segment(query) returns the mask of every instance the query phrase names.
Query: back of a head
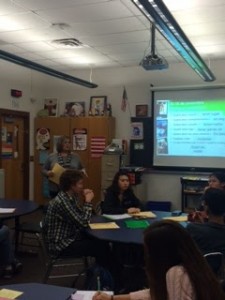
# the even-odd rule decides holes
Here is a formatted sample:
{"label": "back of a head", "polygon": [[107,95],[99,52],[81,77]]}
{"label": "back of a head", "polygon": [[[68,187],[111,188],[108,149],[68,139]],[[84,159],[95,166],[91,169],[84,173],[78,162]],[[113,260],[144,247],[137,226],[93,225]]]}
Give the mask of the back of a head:
{"label": "back of a head", "polygon": [[[161,221],[157,221],[151,224],[144,232],[144,241],[146,265],[146,270],[149,280],[149,284],[151,295],[155,300],[162,299],[167,299],[166,274],[171,267],[178,266],[182,266],[187,273],[193,286],[193,288],[196,293],[196,299],[201,300],[212,299],[213,292],[220,299],[221,292],[217,281],[198,248],[185,228],[176,222],[168,220],[163,220]],[[205,290],[202,288],[206,285]]]}
{"label": "back of a head", "polygon": [[225,191],[215,188],[208,188],[205,192],[203,198],[204,202],[207,207],[209,214],[217,216],[223,216],[225,213]]}
{"label": "back of a head", "polygon": [[[178,223],[168,220],[163,220],[161,221],[157,221],[152,224],[145,230],[144,235],[144,239],[146,258],[147,262],[150,264],[149,267],[153,266],[152,270],[160,268],[165,272],[173,266],[181,264],[185,266],[186,262],[187,264],[192,255],[191,252],[195,250],[194,244],[191,238],[184,228]],[[160,264],[160,266],[157,265]]]}
{"label": "back of a head", "polygon": [[83,173],[80,171],[71,169],[67,169],[69,170],[64,171],[60,177],[59,184],[60,190],[64,191],[64,192],[68,191],[71,187],[71,185],[76,184],[79,180],[83,179]]}

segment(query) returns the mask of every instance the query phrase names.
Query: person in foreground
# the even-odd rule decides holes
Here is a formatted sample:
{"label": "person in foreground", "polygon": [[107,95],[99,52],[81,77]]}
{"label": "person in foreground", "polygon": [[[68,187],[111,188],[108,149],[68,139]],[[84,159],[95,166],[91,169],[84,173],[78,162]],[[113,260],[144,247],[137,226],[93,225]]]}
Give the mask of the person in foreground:
{"label": "person in foreground", "polygon": [[189,223],[186,229],[192,237],[197,244],[202,253],[205,254],[212,252],[221,252],[225,257],[225,225],[224,221],[225,209],[225,191],[221,189],[209,187],[204,194],[204,211],[208,217],[208,221],[204,223],[204,219],[199,219],[199,223]]}
{"label": "person in foreground", "polygon": [[[84,230],[89,224],[92,214],[92,199],[94,198],[94,194],[92,190],[83,188],[83,176],[82,172],[75,170],[65,170],[60,177],[60,191],[54,200],[50,201],[46,214],[43,220],[43,232],[46,238],[49,251],[53,257],[68,255],[76,257],[85,256],[91,256],[95,257],[98,264],[107,268],[108,257],[110,257],[109,252],[109,247],[107,243],[103,241],[96,241],[86,236]],[[84,199],[84,203],[81,203],[82,195]]]}
{"label": "person in foreground", "polygon": [[[53,168],[56,163],[57,163],[61,166],[66,169],[73,169],[82,171],[85,175],[87,175],[84,167],[79,156],[75,153],[71,152],[71,145],[70,140],[68,136],[60,136],[57,141],[56,148],[57,152],[55,153],[51,153],[48,157],[42,169],[42,174],[48,178],[49,179],[54,176]],[[49,185],[49,192],[50,198],[54,198],[57,194],[59,191],[59,186],[50,180],[48,181]]]}
{"label": "person in foreground", "polygon": [[11,240],[10,235],[10,230],[6,225],[0,224],[0,263],[3,267],[3,277],[6,278],[11,278],[14,274],[19,273],[22,269],[22,263],[20,262],[15,258]]}
{"label": "person in foreground", "polygon": [[127,173],[124,171],[120,171],[115,174],[112,184],[107,188],[104,200],[102,203],[101,207],[102,209],[102,213],[109,214],[137,213],[140,212],[140,205],[141,207],[140,201],[135,195],[130,185],[129,177]]}
{"label": "person in foreground", "polygon": [[144,240],[145,260],[146,272],[148,277],[149,289],[139,291],[124,295],[117,295],[112,297],[104,293],[98,292],[93,296],[93,300],[215,300],[225,300],[225,295],[216,278],[192,239],[186,231],[180,224],[170,220],[164,220],[152,223],[144,232]]}

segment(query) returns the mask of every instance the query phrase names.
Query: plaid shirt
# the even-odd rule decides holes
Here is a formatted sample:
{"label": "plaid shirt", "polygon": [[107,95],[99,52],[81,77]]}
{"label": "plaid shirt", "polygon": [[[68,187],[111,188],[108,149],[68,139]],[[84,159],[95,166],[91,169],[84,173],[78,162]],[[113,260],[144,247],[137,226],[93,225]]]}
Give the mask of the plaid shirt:
{"label": "plaid shirt", "polygon": [[86,203],[82,206],[79,205],[79,200],[77,196],[71,196],[64,192],[60,191],[54,200],[50,202],[43,224],[43,229],[47,242],[50,253],[55,256],[59,255],[63,250],[76,240],[79,240],[81,235],[81,230],[85,227],[87,227],[90,221],[92,213],[92,203]]}

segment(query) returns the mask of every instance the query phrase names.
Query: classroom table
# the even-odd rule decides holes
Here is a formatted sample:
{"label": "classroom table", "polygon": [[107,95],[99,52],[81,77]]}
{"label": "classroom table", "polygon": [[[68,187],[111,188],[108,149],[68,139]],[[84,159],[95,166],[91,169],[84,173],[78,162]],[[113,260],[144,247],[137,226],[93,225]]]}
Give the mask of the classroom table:
{"label": "classroom table", "polygon": [[35,211],[39,208],[39,205],[33,201],[25,200],[5,199],[1,198],[0,201],[0,208],[15,208],[15,211],[11,213],[0,213],[0,221],[6,221],[4,220],[14,219],[15,223],[15,250],[17,251],[18,246],[19,232],[20,221],[20,217],[25,215],[30,214]]}
{"label": "classroom table", "polygon": [[0,289],[4,289],[2,288],[13,290],[20,291],[24,293],[16,299],[21,300],[57,300],[57,299],[61,300],[65,300],[70,299],[70,295],[74,292],[74,289],[65,287],[62,287],[51,285],[36,283],[26,283],[22,284],[14,284],[10,285],[0,286]]}
{"label": "classroom table", "polygon": [[[144,229],[142,228],[137,228],[133,229],[127,228],[125,223],[125,219],[120,220],[110,220],[106,218],[103,216],[94,216],[91,221],[91,223],[115,222],[119,227],[118,229],[92,229],[90,228],[86,229],[86,233],[91,236],[95,238],[112,242],[126,243],[139,244],[143,244],[143,233]],[[171,217],[171,212],[155,211],[152,212],[156,215],[156,218],[148,218],[144,220],[147,220],[150,224],[153,222],[157,220],[161,220],[165,217]],[[181,222],[181,223],[184,227],[186,226],[186,222]],[[187,214],[181,214],[185,216]]]}

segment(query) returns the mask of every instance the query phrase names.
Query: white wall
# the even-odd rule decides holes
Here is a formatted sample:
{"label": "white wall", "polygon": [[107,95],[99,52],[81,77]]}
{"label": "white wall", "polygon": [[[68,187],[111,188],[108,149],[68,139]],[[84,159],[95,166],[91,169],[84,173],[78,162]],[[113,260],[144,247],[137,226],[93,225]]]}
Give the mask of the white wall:
{"label": "white wall", "polygon": [[[90,97],[94,96],[106,95],[109,103],[111,103],[113,114],[116,118],[116,138],[122,138],[129,139],[130,135],[130,117],[135,115],[135,104],[149,104],[149,115],[151,114],[150,95],[149,87],[151,83],[155,86],[171,86],[205,84],[197,74],[184,64],[181,63],[170,65],[168,70],[147,72],[138,66],[127,68],[117,68],[93,70],[92,77],[93,82],[99,85],[97,89],[89,89],[30,70],[4,61],[0,61],[0,68],[5,71],[0,73],[1,91],[0,104],[2,108],[12,109],[16,109],[30,112],[31,128],[31,136],[30,154],[33,155],[33,120],[37,113],[43,106],[43,102],[44,98],[51,97],[59,99],[59,113],[62,114],[64,109],[64,103],[67,101],[85,101],[88,112]],[[180,209],[181,194],[180,177],[185,173],[152,172],[143,176],[143,180],[147,186],[147,193],[146,200],[167,200],[173,202],[173,209]],[[211,68],[217,78],[215,84],[225,84],[225,75],[223,70],[225,69],[225,61],[216,61],[211,63]],[[13,107],[10,95],[10,89],[18,89],[23,91],[23,97],[20,98],[18,108]],[[126,87],[129,103],[126,112],[121,112],[121,103],[124,84]],[[90,70],[78,70],[69,74],[89,81],[90,75]],[[30,167],[31,173],[30,198],[33,199],[33,166],[32,162]],[[29,100],[32,96],[36,101],[32,102]]]}

